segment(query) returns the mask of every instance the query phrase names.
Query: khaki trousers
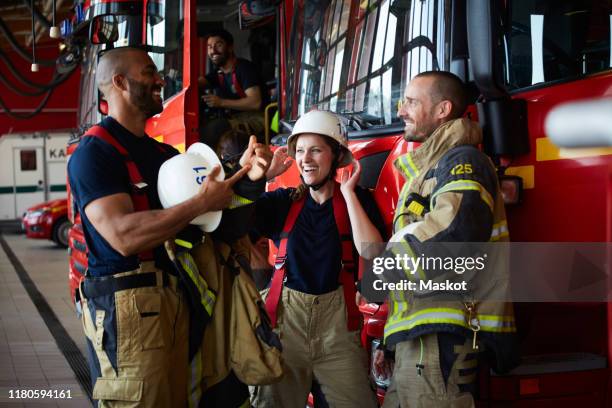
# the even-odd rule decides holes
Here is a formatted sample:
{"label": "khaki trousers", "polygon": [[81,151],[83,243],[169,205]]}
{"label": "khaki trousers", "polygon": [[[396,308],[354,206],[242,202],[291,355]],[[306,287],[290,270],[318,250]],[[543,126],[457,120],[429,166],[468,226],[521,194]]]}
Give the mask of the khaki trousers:
{"label": "khaki trousers", "polygon": [[[162,286],[162,272],[144,266],[140,269],[114,275],[123,276],[155,271],[157,275],[157,286],[121,290],[111,294],[81,300],[83,313],[82,322],[87,339],[93,387],[93,397],[98,403],[98,407],[182,407],[187,405],[188,343],[188,308],[176,286],[176,278],[169,276],[170,286]],[[90,278],[87,283],[95,285],[96,278]]]}
{"label": "khaki trousers", "polygon": [[[412,340],[400,342],[396,345],[394,370],[390,385],[385,396],[383,408],[474,408],[474,400],[471,394],[466,392],[460,392],[459,385],[465,385],[473,383],[476,379],[477,356],[472,349],[472,339],[465,340],[465,344],[454,345],[453,351],[456,356],[449,373],[446,385],[440,364],[440,352],[438,340],[438,335],[434,333]],[[417,370],[417,364],[422,366],[420,374]],[[461,374],[461,370],[466,370],[467,374]]]}
{"label": "khaki trousers", "polygon": [[346,320],[346,309],[342,287],[332,292],[322,295],[310,295],[284,287],[278,307],[278,331],[283,346],[284,374],[281,382],[271,385],[255,387],[252,397],[253,407],[288,408],[304,408],[314,379],[320,384],[323,397],[331,407],[377,407],[375,395],[369,383],[365,349],[360,346],[359,331],[348,332]]}

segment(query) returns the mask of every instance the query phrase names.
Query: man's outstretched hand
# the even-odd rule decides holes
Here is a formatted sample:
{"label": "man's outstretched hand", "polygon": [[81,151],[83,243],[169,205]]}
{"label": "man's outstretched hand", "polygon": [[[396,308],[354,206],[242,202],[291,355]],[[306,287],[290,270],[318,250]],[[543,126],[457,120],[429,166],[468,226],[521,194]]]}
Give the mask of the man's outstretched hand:
{"label": "man's outstretched hand", "polygon": [[221,210],[229,206],[232,197],[234,193],[232,188],[235,183],[242,178],[245,174],[251,170],[251,164],[247,164],[231,177],[222,181],[217,181],[216,178],[220,171],[220,166],[215,166],[203,182],[197,197],[203,205],[203,209],[202,213],[213,211]]}

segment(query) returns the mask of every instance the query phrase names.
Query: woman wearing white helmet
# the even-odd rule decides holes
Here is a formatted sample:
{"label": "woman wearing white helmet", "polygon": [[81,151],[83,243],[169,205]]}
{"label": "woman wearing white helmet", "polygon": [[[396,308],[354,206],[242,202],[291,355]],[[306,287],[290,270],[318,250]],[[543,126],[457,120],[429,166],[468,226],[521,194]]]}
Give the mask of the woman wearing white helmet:
{"label": "woman wearing white helmet", "polygon": [[[360,168],[348,148],[346,130],[338,116],[328,111],[310,111],[297,121],[288,140],[287,152],[296,162],[302,182],[298,188],[280,189],[262,195],[256,205],[256,226],[261,234],[273,240],[279,249],[275,264],[275,270],[266,297],[266,308],[281,337],[285,373],[280,383],[256,388],[252,401],[255,407],[304,407],[313,383],[318,395],[333,407],[377,407],[375,395],[369,384],[366,352],[361,346],[359,332],[361,316],[355,303],[355,285],[358,262],[357,250],[361,250],[361,243],[380,242],[384,226],[376,205],[368,191],[357,186]],[[346,166],[354,162],[355,168],[352,175],[343,172],[341,185],[335,181],[337,169]]]}

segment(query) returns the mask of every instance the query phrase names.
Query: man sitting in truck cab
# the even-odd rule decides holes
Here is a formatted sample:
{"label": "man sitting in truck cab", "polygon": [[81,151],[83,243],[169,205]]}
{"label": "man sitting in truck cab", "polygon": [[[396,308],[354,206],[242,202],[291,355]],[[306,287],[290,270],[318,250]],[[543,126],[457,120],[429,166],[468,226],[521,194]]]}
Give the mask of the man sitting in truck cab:
{"label": "man sitting in truck cab", "polygon": [[227,30],[219,29],[210,34],[207,41],[208,55],[216,70],[199,79],[199,84],[202,91],[202,100],[208,109],[204,109],[205,125],[201,135],[201,141],[211,146],[216,145],[221,134],[230,128],[242,130],[248,134],[262,135],[264,130],[264,122],[262,109],[264,101],[260,79],[255,66],[248,60],[236,57],[233,44],[233,37]]}

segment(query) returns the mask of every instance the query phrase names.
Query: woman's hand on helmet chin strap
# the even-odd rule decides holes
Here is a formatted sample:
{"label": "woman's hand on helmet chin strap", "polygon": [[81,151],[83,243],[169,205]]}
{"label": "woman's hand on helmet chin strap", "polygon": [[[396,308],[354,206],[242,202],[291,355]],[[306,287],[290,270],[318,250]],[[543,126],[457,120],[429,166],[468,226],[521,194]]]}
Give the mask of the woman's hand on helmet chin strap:
{"label": "woman's hand on helmet chin strap", "polygon": [[353,194],[358,183],[361,171],[361,167],[359,162],[356,160],[352,160],[353,167],[352,172],[349,172],[348,167],[343,169],[342,168],[340,181],[341,183],[341,191],[346,200],[349,195]]}
{"label": "woman's hand on helmet chin strap", "polygon": [[241,157],[239,163],[244,168],[248,163],[251,167],[247,174],[247,175],[251,181],[257,181],[263,178],[270,166],[273,156],[268,146],[257,142],[256,136],[252,135],[249,140],[249,145]]}
{"label": "woman's hand on helmet chin strap", "polygon": [[266,179],[270,180],[282,174],[288,170],[291,166],[293,164],[293,160],[288,156],[288,150],[286,145],[275,150],[272,159],[270,166],[266,173]]}

